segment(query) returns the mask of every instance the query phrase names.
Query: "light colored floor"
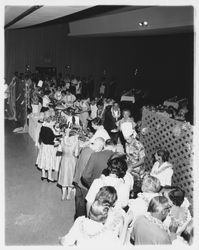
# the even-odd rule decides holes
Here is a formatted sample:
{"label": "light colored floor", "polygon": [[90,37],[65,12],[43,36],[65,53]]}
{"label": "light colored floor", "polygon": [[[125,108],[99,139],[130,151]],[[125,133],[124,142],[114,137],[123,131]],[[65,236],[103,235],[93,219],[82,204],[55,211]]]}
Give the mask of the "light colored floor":
{"label": "light colored floor", "polygon": [[15,127],[14,122],[6,121],[5,124],[5,245],[58,245],[58,236],[62,236],[68,232],[73,223],[74,209],[74,200],[68,201],[61,201],[61,190],[56,183],[48,183],[40,179],[41,175],[40,171],[35,166],[35,162],[37,153],[33,142],[28,134],[15,134],[11,132]]}

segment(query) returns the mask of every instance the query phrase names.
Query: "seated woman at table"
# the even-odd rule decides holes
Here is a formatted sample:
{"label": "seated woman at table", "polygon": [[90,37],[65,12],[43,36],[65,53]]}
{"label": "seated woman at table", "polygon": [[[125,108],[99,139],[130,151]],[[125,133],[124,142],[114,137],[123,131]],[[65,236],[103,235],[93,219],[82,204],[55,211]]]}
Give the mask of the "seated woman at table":
{"label": "seated woman at table", "polygon": [[[54,122],[51,116],[45,118],[41,128],[39,136],[39,140],[41,143],[36,163],[37,167],[42,170],[42,174],[41,179],[42,181],[47,178],[48,180],[48,182],[54,182],[54,180],[52,178],[52,171],[54,168],[55,161],[56,155],[56,151],[54,145],[54,141],[56,137],[53,130]],[[47,177],[46,174],[46,170],[47,172]]]}
{"label": "seated woman at table", "polygon": [[95,132],[91,139],[90,138],[90,143],[93,143],[94,142],[96,138],[101,137],[106,141],[106,140],[110,139],[110,137],[107,131],[105,130],[103,125],[102,124],[102,119],[101,119],[98,117],[94,118],[96,119],[91,120],[91,124],[93,128],[95,131]]}
{"label": "seated woman at table", "polygon": [[[61,199],[62,201],[65,199],[65,195],[67,200],[71,198],[71,192],[73,187],[72,183],[73,181],[73,177],[75,172],[76,158],[78,155],[78,135],[76,131],[74,130],[66,129],[66,132],[61,144],[62,150],[62,156],[60,168],[59,173],[58,183],[62,188],[62,195]],[[67,197],[66,195],[67,192]]]}
{"label": "seated woman at table", "polygon": [[151,170],[150,175],[157,177],[160,180],[161,186],[167,186],[165,185],[171,186],[172,179],[173,173],[173,167],[171,163],[169,161],[168,163],[169,157],[169,153],[167,150],[160,148],[156,151],[155,155],[155,159],[156,161],[153,166]]}
{"label": "seated woman at table", "polygon": [[58,102],[60,102],[62,98],[61,88],[59,85],[56,90],[54,95],[54,99]]}
{"label": "seated woman at table", "polygon": [[110,186],[104,186],[98,191],[94,199],[87,217],[83,216],[78,217],[75,221],[72,227],[68,233],[64,237],[60,237],[60,243],[65,246],[76,246],[82,249],[86,248],[93,249],[98,246],[107,248],[108,245],[110,249],[114,249],[114,247],[122,246],[123,226],[125,212],[114,207],[115,203],[117,200],[117,193],[115,188]]}
{"label": "seated woman at table", "polygon": [[42,99],[42,107],[40,112],[44,112],[48,110],[49,109],[49,105],[51,101],[49,97],[51,93],[51,91],[50,90],[46,90],[44,93],[44,95]]}
{"label": "seated woman at table", "polygon": [[64,107],[69,107],[73,106],[73,102],[74,103],[76,99],[75,95],[74,95],[68,90],[64,91],[61,91],[65,94],[64,95],[62,99],[63,106],[64,105],[66,106]]}

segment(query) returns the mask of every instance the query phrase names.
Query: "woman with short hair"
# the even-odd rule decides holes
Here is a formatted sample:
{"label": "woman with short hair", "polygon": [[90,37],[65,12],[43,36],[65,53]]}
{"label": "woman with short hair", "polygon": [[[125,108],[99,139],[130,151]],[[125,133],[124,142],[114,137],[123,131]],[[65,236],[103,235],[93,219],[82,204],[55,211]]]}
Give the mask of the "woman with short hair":
{"label": "woman with short hair", "polygon": [[107,246],[117,247],[121,245],[119,238],[121,235],[123,224],[125,214],[115,208],[114,207],[117,200],[117,193],[115,188],[111,186],[104,186],[98,191],[92,204],[89,212],[88,217],[82,216],[77,218],[73,225],[68,234],[60,238],[60,244],[67,246],[77,246],[83,248],[97,247],[99,243],[100,247],[109,245]]}

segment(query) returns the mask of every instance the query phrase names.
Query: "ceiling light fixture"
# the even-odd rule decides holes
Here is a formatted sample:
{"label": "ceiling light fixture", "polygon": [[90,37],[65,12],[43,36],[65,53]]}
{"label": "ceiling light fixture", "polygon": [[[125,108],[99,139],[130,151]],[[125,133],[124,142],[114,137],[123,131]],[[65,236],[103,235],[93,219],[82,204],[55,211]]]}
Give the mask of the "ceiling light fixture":
{"label": "ceiling light fixture", "polygon": [[142,21],[144,22],[139,22],[139,26],[144,27],[148,26],[148,22],[146,21]]}

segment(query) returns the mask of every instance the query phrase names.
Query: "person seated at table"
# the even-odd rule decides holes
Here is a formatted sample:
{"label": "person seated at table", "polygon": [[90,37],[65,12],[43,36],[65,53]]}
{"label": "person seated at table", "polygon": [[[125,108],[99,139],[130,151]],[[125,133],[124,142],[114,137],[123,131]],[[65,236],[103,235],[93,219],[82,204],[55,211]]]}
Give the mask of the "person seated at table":
{"label": "person seated at table", "polygon": [[82,249],[86,248],[93,249],[100,245],[100,247],[107,247],[107,245],[113,249],[118,246],[122,247],[122,232],[125,213],[121,210],[119,210],[114,207],[117,200],[117,193],[115,188],[110,186],[104,186],[98,191],[94,199],[88,214],[88,216],[82,216],[77,218],[69,232],[64,236],[59,238],[61,244],[65,246],[76,246]]}
{"label": "person seated at table", "polygon": [[91,139],[90,138],[90,143],[93,143],[96,138],[101,137],[106,141],[106,140],[110,139],[110,137],[107,131],[105,130],[103,125],[102,124],[102,120],[98,117],[96,118],[92,120],[91,119],[91,124],[93,128],[95,131],[95,132]]}
{"label": "person seated at table", "polygon": [[90,112],[91,110],[90,115],[90,119],[93,119],[97,117],[97,110],[98,110],[96,101],[93,99],[92,98],[90,105]]}
{"label": "person seated at table", "polygon": [[117,123],[120,118],[121,114],[119,104],[118,102],[114,102],[112,106],[107,106],[104,112],[104,128],[106,129],[114,143],[117,144],[119,135],[119,131],[117,127]]}
{"label": "person seated at table", "polygon": [[169,153],[166,149],[160,148],[156,151],[155,156],[155,160],[156,160],[151,170],[150,175],[157,177],[159,179],[162,186],[167,186],[165,185],[171,186],[173,173],[173,168],[172,164],[168,161],[169,159]]}
{"label": "person seated at table", "polygon": [[147,212],[145,215],[142,215],[137,218],[134,224],[132,236],[135,245],[165,245],[172,244],[172,239],[170,236],[170,234],[167,229],[164,225],[163,222],[166,218],[171,208],[167,198],[162,196],[157,196],[153,198],[152,198],[149,204]]}
{"label": "person seated at table", "polygon": [[48,110],[49,109],[49,105],[51,101],[49,97],[51,93],[51,91],[50,90],[46,90],[44,93],[44,95],[42,99],[42,107],[40,111],[40,112],[44,112]]}
{"label": "person seated at table", "polygon": [[185,196],[185,192],[179,187],[172,187],[167,186],[169,187],[165,187],[159,192],[168,199],[171,206],[171,208],[170,212],[164,222],[164,225],[168,227],[169,228],[170,223],[173,222],[176,224],[177,228],[177,229],[176,233],[179,235],[184,231],[187,225],[190,221],[192,218],[189,209],[190,204],[188,200]]}
{"label": "person seated at table", "polygon": [[151,176],[145,176],[142,182],[141,190],[140,194],[139,192],[136,199],[130,199],[128,203],[129,208],[128,212],[132,211],[133,213],[133,222],[139,216],[144,214],[147,212],[148,206],[152,198],[156,196],[159,196],[159,192],[161,187],[160,181],[155,177]]}
{"label": "person seated at table", "polygon": [[93,202],[95,198],[96,194],[101,187],[109,185],[109,186],[113,186],[117,191],[118,199],[115,205],[117,207],[122,208],[125,210],[128,204],[130,192],[133,188],[133,178],[127,171],[127,164],[124,158],[124,155],[120,155],[116,154],[112,156],[111,156],[107,163],[108,167],[104,169],[100,178],[94,180],[86,196],[87,206],[87,213],[89,213],[91,205]]}
{"label": "person seated at table", "polygon": [[107,166],[108,159],[113,155],[116,150],[116,148],[112,141],[110,139],[105,142],[105,144],[104,148],[102,151],[96,152],[93,153],[88,161],[86,166],[82,174],[82,178],[81,179],[84,184],[84,186],[90,187],[93,181],[101,176],[102,172]]}
{"label": "person seated at table", "polygon": [[[191,219],[187,225],[184,231],[182,232],[180,237],[183,238],[183,243],[188,245],[192,245],[193,241],[194,232],[193,219]],[[172,243],[174,246],[175,240]],[[179,237],[177,235],[177,241]]]}
{"label": "person seated at table", "polygon": [[97,106],[97,117],[101,118],[103,122],[104,120],[104,106],[103,102],[96,100]]}
{"label": "person seated at table", "polygon": [[76,99],[75,95],[73,95],[69,90],[65,90],[67,91],[64,91],[64,95],[62,99],[62,103],[65,104],[66,107],[72,106],[74,102]]}
{"label": "person seated at table", "polygon": [[62,87],[58,86],[56,91],[55,92],[54,97],[58,102],[61,101],[62,97],[61,88]]}
{"label": "person seated at table", "polygon": [[75,114],[75,110],[71,107],[70,107],[66,109],[67,113],[67,121],[68,127],[74,126],[79,127],[80,127],[81,123],[79,116]]}

